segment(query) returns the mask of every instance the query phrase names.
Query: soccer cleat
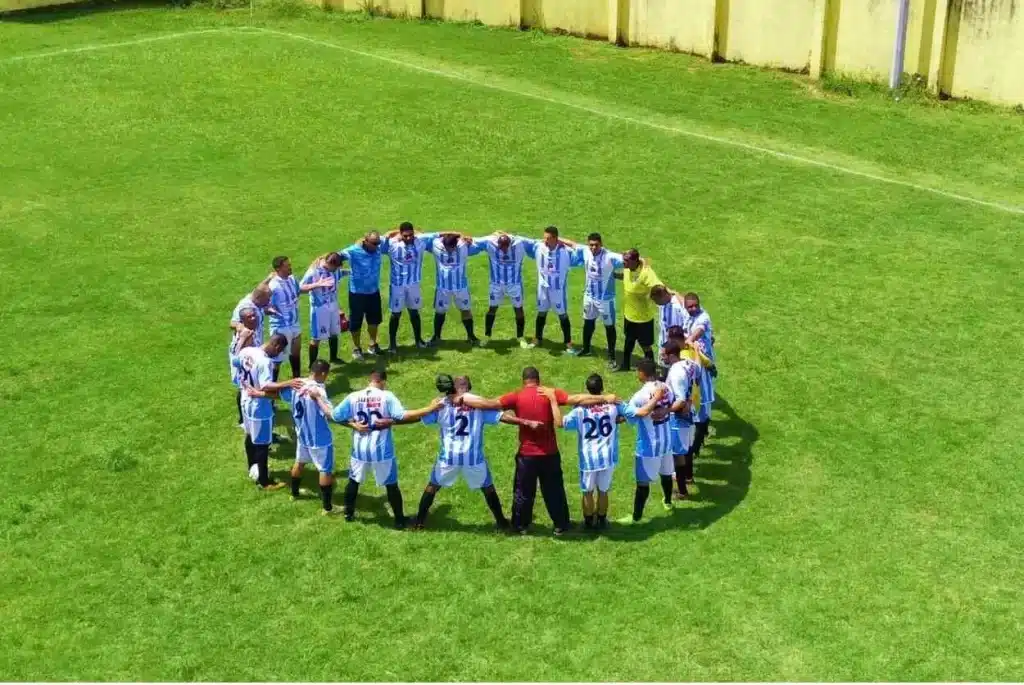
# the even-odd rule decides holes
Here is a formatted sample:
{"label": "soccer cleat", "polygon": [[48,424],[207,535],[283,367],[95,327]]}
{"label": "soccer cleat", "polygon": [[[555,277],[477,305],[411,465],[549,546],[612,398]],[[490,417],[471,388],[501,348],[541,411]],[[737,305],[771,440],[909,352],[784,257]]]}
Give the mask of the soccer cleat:
{"label": "soccer cleat", "polygon": [[621,525],[626,525],[630,526],[638,524],[643,520],[635,520],[630,514],[630,516],[620,518],[615,521]]}
{"label": "soccer cleat", "polygon": [[363,351],[358,347],[353,349],[352,354],[352,359],[356,361],[363,361],[364,359]]}
{"label": "soccer cleat", "polygon": [[526,339],[524,338],[520,338],[519,340],[519,344],[522,349],[532,349],[530,342]]}
{"label": "soccer cleat", "polygon": [[676,491],[674,496],[677,501],[684,501],[689,499],[689,494],[684,491]]}
{"label": "soccer cleat", "polygon": [[609,359],[607,363],[607,367],[613,372],[619,370],[619,365],[616,359]]}
{"label": "soccer cleat", "polygon": [[495,527],[498,532],[502,532],[506,533],[511,531],[511,523],[507,518],[503,518],[495,522]]}
{"label": "soccer cleat", "polygon": [[344,520],[347,522],[354,522],[355,518],[354,513],[345,513],[344,516]]}
{"label": "soccer cleat", "polygon": [[579,349],[575,348],[571,344],[566,347],[566,354],[573,356],[581,356],[583,353]]}
{"label": "soccer cleat", "polygon": [[534,349],[539,346],[539,341],[535,340],[530,340],[526,345],[526,349]]}
{"label": "soccer cleat", "polygon": [[598,519],[595,526],[598,530],[607,530],[610,526],[609,522],[606,517],[603,519]]}
{"label": "soccer cleat", "polygon": [[268,485],[261,488],[264,491],[273,491],[281,489],[287,487],[286,483],[273,481],[268,484]]}
{"label": "soccer cleat", "polygon": [[396,356],[400,353],[398,347],[392,346],[387,349],[387,351],[388,355],[392,356]]}
{"label": "soccer cleat", "polygon": [[321,515],[327,517],[335,517],[339,516],[343,514],[343,510],[338,508],[333,508],[329,510],[321,510]]}
{"label": "soccer cleat", "polygon": [[669,512],[673,511],[674,507],[674,505],[671,501],[667,502],[662,501],[662,506],[664,510]]}
{"label": "soccer cleat", "polygon": [[381,354],[381,350],[378,344],[374,343],[369,346],[367,350],[368,354],[376,356]]}
{"label": "soccer cleat", "polygon": [[559,538],[563,537],[567,534],[569,529],[565,528],[560,528],[556,527],[553,532],[554,537]]}
{"label": "soccer cleat", "polygon": [[343,359],[339,358],[334,358],[329,360],[329,362],[332,366],[343,365],[346,363]]}
{"label": "soccer cleat", "polygon": [[475,336],[473,337],[468,338],[468,342],[469,342],[471,346],[480,346],[481,344],[481,340]]}
{"label": "soccer cleat", "polygon": [[491,339],[490,337],[486,337],[478,340],[478,345],[481,347],[486,347],[491,344]]}
{"label": "soccer cleat", "polygon": [[298,501],[302,498],[312,496],[313,492],[306,488],[300,488],[298,496],[291,496],[291,501]]}
{"label": "soccer cleat", "polygon": [[433,337],[428,341],[424,344],[428,348],[434,348],[438,347],[439,343],[441,342],[440,338]]}
{"label": "soccer cleat", "polygon": [[411,520],[409,517],[404,516],[400,518],[396,518],[394,522],[394,526],[396,530],[404,530],[409,524]]}
{"label": "soccer cleat", "polygon": [[424,349],[428,347],[429,347],[429,343],[425,341],[421,340],[417,340],[416,343],[416,347],[419,349]]}

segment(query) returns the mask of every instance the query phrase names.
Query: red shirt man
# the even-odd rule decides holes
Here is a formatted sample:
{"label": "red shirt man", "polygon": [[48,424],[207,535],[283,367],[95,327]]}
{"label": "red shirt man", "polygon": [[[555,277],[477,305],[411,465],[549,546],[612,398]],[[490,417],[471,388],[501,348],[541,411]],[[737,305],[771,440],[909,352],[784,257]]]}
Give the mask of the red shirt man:
{"label": "red shirt man", "polygon": [[[538,384],[532,383],[523,386],[520,390],[508,393],[499,398],[501,409],[514,411],[517,417],[542,423],[540,428],[534,429],[527,426],[519,426],[519,455],[526,457],[537,457],[554,455],[559,451],[555,435],[552,412],[549,399],[538,391]],[[553,389],[559,406],[569,404],[569,396],[563,389]]]}

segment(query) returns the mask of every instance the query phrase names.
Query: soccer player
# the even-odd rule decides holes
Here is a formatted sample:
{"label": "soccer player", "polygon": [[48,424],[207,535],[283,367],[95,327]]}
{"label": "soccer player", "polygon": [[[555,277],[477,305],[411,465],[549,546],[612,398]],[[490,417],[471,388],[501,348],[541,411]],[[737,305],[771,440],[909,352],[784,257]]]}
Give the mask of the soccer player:
{"label": "soccer player", "polygon": [[668,332],[671,327],[683,327],[688,315],[683,305],[674,293],[663,285],[655,285],[650,292],[650,298],[658,307],[659,333],[659,345],[664,346],[669,340]]}
{"label": "soccer player", "polygon": [[623,256],[604,248],[601,235],[595,232],[588,235],[586,247],[580,246],[576,248],[576,260],[583,263],[586,276],[583,303],[583,344],[578,355],[591,355],[591,344],[596,328],[596,321],[600,317],[605,327],[608,350],[608,365],[613,371],[618,368],[615,350],[616,345],[615,270],[623,268]]}
{"label": "soccer player", "polygon": [[389,354],[394,354],[398,352],[397,338],[402,310],[408,310],[416,346],[422,348],[428,346],[422,337],[422,325],[420,316],[422,267],[423,255],[431,249],[436,233],[417,234],[412,222],[403,222],[397,231],[387,234],[384,245],[390,261],[389,300],[390,317],[389,322]]}
{"label": "soccer player", "polygon": [[553,225],[544,229],[544,238],[540,241],[521,238],[528,256],[536,261],[538,275],[537,296],[537,312],[535,328],[535,337],[528,347],[535,347],[541,344],[548,312],[552,310],[558,315],[563,335],[563,342],[567,351],[572,351],[571,323],[567,313],[567,287],[570,268],[583,264],[577,259],[575,251],[559,240],[559,229]]}
{"label": "soccer player", "polygon": [[324,516],[336,513],[333,507],[334,469],[334,456],[333,437],[328,420],[334,414],[324,385],[331,367],[327,361],[315,360],[310,364],[310,378],[306,379],[298,389],[289,388],[281,391],[281,397],[291,403],[292,416],[296,429],[296,459],[291,471],[291,493],[294,500],[300,496],[300,483],[304,464],[312,462],[319,474],[319,486]]}
{"label": "soccer player", "polygon": [[268,283],[271,293],[270,304],[267,308],[270,320],[270,334],[283,334],[288,339],[288,349],[284,351],[274,360],[274,380],[277,380],[280,365],[287,354],[293,378],[301,376],[301,330],[298,317],[298,302],[300,287],[292,272],[292,267],[288,256],[276,256],[272,262],[273,272]]}
{"label": "soccer player", "polygon": [[474,333],[474,325],[471,308],[471,302],[467,272],[468,259],[485,250],[484,246],[473,242],[470,238],[462,238],[459,234],[447,233],[433,240],[431,249],[436,265],[435,313],[433,327],[433,336],[428,345],[435,348],[442,340],[442,330],[450,303],[453,299],[460,312],[462,321],[470,343],[475,345],[480,342]]}
{"label": "soccer player", "polygon": [[[693,424],[692,409],[693,390],[701,372],[700,364],[684,356],[678,339],[669,339],[662,348],[662,356],[668,371],[665,381],[675,398],[670,410],[670,422],[672,452],[680,500],[689,496],[685,483],[692,482],[693,464],[690,449]],[[669,330],[679,330],[676,326]]]}
{"label": "soccer player", "polygon": [[228,352],[232,383],[237,388],[236,399],[238,414],[239,427],[244,429],[244,418],[242,412],[242,395],[240,370],[235,363],[238,355],[244,348],[256,345],[255,339],[258,322],[257,308],[253,306],[248,306],[240,309],[237,315],[243,329],[234,333]]}
{"label": "soccer player", "polygon": [[[587,529],[607,529],[608,497],[614,470],[619,463],[618,424],[625,421],[626,407],[621,403],[603,403],[587,407],[577,406],[561,419],[557,403],[553,402],[552,409],[555,419],[565,430],[576,430],[584,524]],[[586,391],[592,395],[602,395],[605,389],[601,375],[593,374],[586,379]],[[659,399],[652,396],[648,404],[641,408],[645,412],[652,411]]]}
{"label": "soccer player", "polygon": [[[264,317],[265,309],[270,304],[271,292],[266,282],[262,282],[248,295],[242,298],[233,310],[229,325],[234,333],[238,333],[244,336],[252,335],[252,344],[259,346],[263,344]],[[257,318],[255,327],[251,329],[241,321],[240,312],[246,308],[253,308]]]}
{"label": "soccer player", "polygon": [[320,342],[326,338],[329,346],[329,364],[343,364],[338,355],[339,336],[341,331],[340,312],[338,300],[338,284],[341,278],[351,273],[342,268],[344,257],[335,251],[317,259],[309,268],[300,282],[300,292],[310,294],[310,339],[308,350],[310,367],[317,360]]}
{"label": "soccer player", "polygon": [[653,346],[654,342],[654,318],[657,313],[656,308],[650,298],[652,287],[663,284],[645,260],[641,259],[639,251],[633,248],[623,254],[624,270],[616,273],[615,277],[623,280],[624,298],[624,351],[621,369],[625,371],[630,369],[632,353],[635,346],[638,342],[645,358],[650,361],[654,360]]}
{"label": "soccer player", "polygon": [[428,483],[421,497],[414,527],[422,528],[437,493],[441,488],[453,486],[461,474],[469,489],[480,489],[499,529],[508,529],[510,525],[502,510],[502,504],[494,486],[488,463],[484,454],[483,441],[484,426],[502,423],[540,427],[539,422],[520,419],[506,412],[474,409],[464,404],[456,405],[454,398],[469,393],[472,385],[467,375],[453,379],[450,375],[444,374],[437,377],[436,388],[445,395],[444,402],[440,408],[422,417],[421,421],[428,425],[438,425],[440,430],[440,449]]}
{"label": "soccer player", "polygon": [[529,348],[529,343],[525,338],[525,313],[523,305],[523,295],[522,264],[526,251],[525,242],[521,239],[502,232],[477,240],[487,251],[489,259],[489,307],[485,320],[485,337],[481,344],[485,345],[490,342],[498,308],[506,298],[510,300],[514,310],[516,325],[516,336],[521,348]]}
{"label": "soccer player", "polygon": [[287,382],[277,382],[273,380],[273,359],[284,352],[288,346],[288,338],[283,334],[274,332],[263,346],[245,348],[235,357],[243,390],[242,407],[246,433],[245,447],[250,475],[255,467],[257,484],[266,491],[283,487],[281,483],[272,482],[269,477],[269,448],[272,441],[274,411],[270,400],[286,387],[300,387],[304,381],[296,377]]}
{"label": "soccer player", "polygon": [[352,359],[359,361],[364,359],[361,343],[361,332],[364,319],[367,325],[370,344],[367,351],[372,355],[380,354],[378,342],[378,327],[382,320],[382,305],[380,291],[380,272],[382,256],[380,248],[382,241],[378,232],[372,231],[367,233],[361,241],[339,251],[349,262],[352,271],[349,281],[349,292],[350,330],[353,342]]}
{"label": "soccer player", "polygon": [[[663,507],[667,510],[674,508],[672,499],[674,464],[672,453],[671,428],[669,423],[670,409],[675,400],[671,390],[657,379],[657,371],[654,362],[646,359],[637,365],[637,375],[642,385],[626,406],[626,418],[637,430],[635,465],[636,489],[632,516],[619,519],[619,523],[632,524],[642,520],[645,506],[650,493],[650,485],[656,477],[660,479],[663,492]],[[645,412],[651,399],[657,397],[657,401],[650,412]]]}
{"label": "soccer player", "polygon": [[373,370],[370,375],[368,387],[349,394],[334,410],[332,417],[336,422],[347,423],[355,421],[369,428],[366,432],[357,431],[353,432],[348,482],[344,494],[344,515],[347,522],[354,519],[355,505],[359,487],[364,480],[368,471],[372,470],[375,482],[386,487],[388,500],[394,516],[396,529],[405,528],[407,521],[404,512],[402,495],[398,486],[397,467],[391,424],[402,419],[412,422],[439,408],[442,402],[439,398],[423,409],[415,410],[406,410],[395,395],[386,389],[387,373],[383,370]]}
{"label": "soccer player", "polygon": [[694,417],[694,436],[688,457],[691,463],[696,459],[708,435],[711,422],[711,411],[715,396],[714,384],[717,373],[715,362],[713,329],[710,317],[701,306],[699,296],[693,292],[687,292],[683,298],[688,317],[684,326],[686,334],[686,342],[694,347],[697,352],[702,353],[711,361],[711,367],[702,367],[699,380],[700,398],[700,405]]}

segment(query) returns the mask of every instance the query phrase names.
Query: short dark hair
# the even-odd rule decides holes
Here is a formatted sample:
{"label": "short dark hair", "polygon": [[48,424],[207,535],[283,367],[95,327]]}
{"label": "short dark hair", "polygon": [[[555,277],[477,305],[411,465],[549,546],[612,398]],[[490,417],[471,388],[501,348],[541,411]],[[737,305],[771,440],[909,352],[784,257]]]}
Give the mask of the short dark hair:
{"label": "short dark hair", "polygon": [[275,333],[269,337],[267,342],[276,346],[281,345],[288,346],[288,338],[283,334],[279,333]]}
{"label": "short dark hair", "polygon": [[415,230],[412,223],[408,221],[403,221],[399,226],[399,231],[411,231]]}
{"label": "short dark hair", "polygon": [[443,244],[446,249],[451,249],[455,248],[458,244],[459,240],[459,236],[452,234],[447,234],[443,236],[442,241]]}
{"label": "short dark hair", "polygon": [[652,287],[650,293],[651,299],[661,298],[666,294],[668,294],[668,289],[663,285],[656,285]]}
{"label": "short dark hair", "polygon": [[325,257],[325,261],[334,264],[340,264],[344,262],[345,256],[337,252],[329,252]]}
{"label": "short dark hair", "polygon": [[679,357],[681,353],[681,347],[676,340],[671,339],[663,345],[663,349],[665,354],[671,356]]}
{"label": "short dark hair", "polygon": [[522,375],[522,381],[531,381],[529,380],[535,381],[539,383],[540,379],[540,374],[537,368],[530,366],[523,368]]}
{"label": "short dark hair", "polygon": [[603,394],[604,386],[603,379],[600,375],[595,373],[589,376],[586,380],[585,385],[588,392],[595,395]]}
{"label": "short dark hair", "polygon": [[435,384],[435,388],[440,392],[446,395],[450,395],[455,393],[455,385],[452,376],[448,374],[440,374],[436,377]]}
{"label": "short dark hair", "polygon": [[686,338],[686,334],[684,329],[680,326],[672,326],[667,329],[666,333],[669,340],[680,340]]}
{"label": "short dark hair", "polygon": [[319,359],[321,360],[315,360],[310,366],[310,373],[325,373],[329,372],[331,367],[329,362],[325,360]]}
{"label": "short dark hair", "polygon": [[375,369],[370,372],[369,377],[372,382],[381,382],[387,380],[387,374],[386,370],[382,369]]}
{"label": "short dark hair", "polygon": [[590,241],[595,241],[604,243],[600,233],[596,232],[593,232],[588,235],[587,240]]}
{"label": "short dark hair", "polygon": [[367,232],[363,240],[368,242],[375,241],[379,244],[381,240],[379,232],[375,230],[370,230],[372,231]]}
{"label": "short dark hair", "polygon": [[623,253],[623,258],[631,260],[640,258],[640,252],[635,248],[631,248]]}
{"label": "short dark hair", "polygon": [[687,292],[684,296],[684,301],[693,301],[700,305],[700,299],[697,293],[690,291],[692,292]]}
{"label": "short dark hair", "polygon": [[654,362],[648,359],[644,359],[638,363],[637,368],[638,371],[648,378],[652,378],[656,377],[656,366]]}
{"label": "short dark hair", "polygon": [[544,233],[552,235],[557,238],[559,237],[559,230],[556,226],[552,225],[544,228]]}
{"label": "short dark hair", "polygon": [[289,258],[286,256],[275,256],[272,261],[272,268],[275,270],[279,269],[285,262],[287,262]]}
{"label": "short dark hair", "polygon": [[470,379],[468,375],[457,376],[454,380],[457,386],[461,384],[465,385],[467,391],[472,390],[472,384]]}

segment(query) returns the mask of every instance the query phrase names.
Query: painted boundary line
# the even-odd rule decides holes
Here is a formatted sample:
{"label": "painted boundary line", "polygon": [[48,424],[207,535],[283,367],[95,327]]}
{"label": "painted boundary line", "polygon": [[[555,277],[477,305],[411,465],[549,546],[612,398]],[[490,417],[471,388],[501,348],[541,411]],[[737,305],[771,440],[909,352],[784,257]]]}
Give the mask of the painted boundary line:
{"label": "painted boundary line", "polygon": [[35,59],[52,57],[118,48],[176,39],[199,35],[231,32],[235,29],[225,28],[213,28],[147,36],[119,42],[87,44],[75,47],[49,51],[12,56],[0,59],[0,64],[12,63]]}
{"label": "painted boundary line", "polygon": [[802,156],[730,139],[657,123],[508,87],[473,79],[457,73],[427,67],[385,56],[348,47],[305,35],[258,27],[253,27],[245,32],[258,32],[304,42],[413,70],[501,92],[561,106],[619,121],[748,151],[753,153],[770,156],[792,163],[816,167],[881,183],[903,187],[962,202],[985,207],[1012,214],[1024,215],[1024,207],[985,200],[908,181],[879,175]]}
{"label": "painted boundary line", "polygon": [[735,140],[662,124],[495,84],[476,80],[454,72],[431,68],[369,52],[348,47],[305,35],[258,27],[225,27],[164,34],[111,43],[88,44],[71,48],[14,56],[0,59],[1,64],[117,48],[201,35],[235,33],[257,33],[285,38],[340,51],[400,67],[476,86],[585,112],[593,115],[748,151],[756,154],[765,155],[796,164],[811,166],[880,183],[902,187],[957,201],[1018,215],[1024,215],[1024,207],[989,201],[912,182],[880,175]]}

